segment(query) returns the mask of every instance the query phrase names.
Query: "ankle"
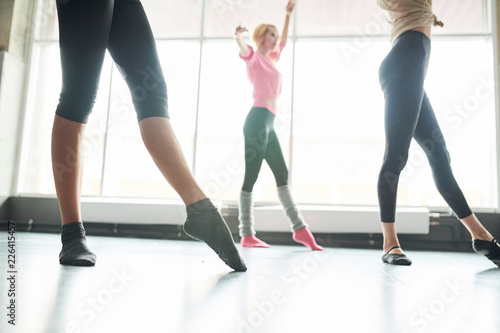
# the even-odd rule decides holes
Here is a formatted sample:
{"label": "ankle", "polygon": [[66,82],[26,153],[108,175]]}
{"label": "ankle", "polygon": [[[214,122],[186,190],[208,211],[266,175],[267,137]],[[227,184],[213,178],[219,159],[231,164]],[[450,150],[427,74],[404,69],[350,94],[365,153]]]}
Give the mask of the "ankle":
{"label": "ankle", "polygon": [[393,247],[396,246],[400,246],[399,242],[397,241],[384,241],[383,244],[383,248],[384,250],[388,250]]}
{"label": "ankle", "polygon": [[254,235],[252,233],[251,235],[243,236],[241,236],[240,243],[242,246],[247,247],[261,247],[268,248],[271,246],[270,245],[261,240]]}
{"label": "ankle", "polygon": [[486,232],[475,233],[471,233],[471,235],[472,241],[477,240],[479,240],[492,241],[494,238],[490,233],[486,231]]}
{"label": "ankle", "polygon": [[[401,253],[402,255],[403,251],[399,243],[389,243],[385,244],[384,242],[383,248],[383,252],[386,253],[389,251],[391,252],[389,253],[396,253],[394,254]],[[395,247],[397,248],[394,248]]]}
{"label": "ankle", "polygon": [[305,227],[294,231],[292,236],[293,240],[304,245],[312,250],[323,250],[323,247],[317,244],[313,234],[310,231],[307,227]]}
{"label": "ankle", "polygon": [[85,230],[82,222],[74,222],[63,225],[62,224],[61,233],[61,240],[63,245],[64,245],[71,241],[75,239],[81,239],[82,241],[86,241],[86,232]]}

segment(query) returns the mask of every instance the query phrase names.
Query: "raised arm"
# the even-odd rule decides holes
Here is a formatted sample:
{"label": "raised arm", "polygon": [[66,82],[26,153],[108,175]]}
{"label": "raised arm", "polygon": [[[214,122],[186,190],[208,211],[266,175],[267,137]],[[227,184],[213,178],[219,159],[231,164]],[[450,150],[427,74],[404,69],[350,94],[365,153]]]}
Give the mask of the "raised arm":
{"label": "raised arm", "polygon": [[236,28],[235,35],[236,36],[235,38],[238,45],[240,49],[241,54],[243,55],[247,55],[250,51],[249,51],[247,43],[244,41],[241,35],[244,32],[248,31],[245,27],[241,27],[241,25],[240,25]]}
{"label": "raised arm", "polygon": [[286,44],[287,40],[288,30],[289,25],[290,17],[293,11],[294,7],[296,3],[296,0],[290,0],[286,7],[286,17],[284,26],[281,37],[281,42],[282,44]]}

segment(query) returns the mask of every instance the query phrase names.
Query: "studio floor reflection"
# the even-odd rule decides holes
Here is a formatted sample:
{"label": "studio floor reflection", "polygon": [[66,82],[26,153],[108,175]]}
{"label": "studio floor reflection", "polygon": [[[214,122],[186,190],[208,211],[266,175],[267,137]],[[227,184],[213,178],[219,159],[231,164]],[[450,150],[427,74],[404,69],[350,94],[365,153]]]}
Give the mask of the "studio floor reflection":
{"label": "studio floor reflection", "polygon": [[58,264],[60,235],[17,232],[16,237],[18,278],[16,288],[16,327],[7,323],[7,238],[0,239],[1,270],[4,277],[0,281],[0,297],[3,311],[0,332],[54,333],[145,332],[213,332],[217,333],[286,332],[378,332],[382,333],[443,332],[500,332],[500,270],[484,258],[473,253],[426,252],[408,251],[414,263],[412,267],[399,267],[383,264],[380,259],[381,251],[371,250],[328,248],[323,252],[312,252],[300,246],[273,246],[269,249],[241,249],[248,267],[247,273],[233,273],[203,243],[188,241],[175,241],[101,237],[88,237],[89,245],[97,255],[97,266],[89,268],[67,267]]}

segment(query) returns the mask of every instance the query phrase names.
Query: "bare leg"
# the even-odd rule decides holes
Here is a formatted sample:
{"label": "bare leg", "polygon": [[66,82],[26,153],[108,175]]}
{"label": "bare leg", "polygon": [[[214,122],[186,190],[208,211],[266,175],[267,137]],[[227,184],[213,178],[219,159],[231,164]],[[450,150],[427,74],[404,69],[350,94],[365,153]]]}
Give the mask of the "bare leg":
{"label": "bare leg", "polygon": [[[396,223],[381,223],[383,234],[384,243],[383,244],[383,251],[385,254],[388,250],[394,246],[400,246],[400,244],[397,235],[396,227]],[[405,253],[401,250],[403,249],[395,249],[391,251],[391,253],[396,254],[403,254]]]}
{"label": "bare leg", "polygon": [[143,140],[154,161],[171,186],[175,189],[187,206],[187,217],[183,230],[192,238],[203,241],[216,252],[219,257],[229,266],[237,271],[246,271],[246,267],[236,248],[230,231],[226,223],[211,201],[207,198],[198,185],[189,169],[168,118],[160,117],[151,117],[141,120],[139,124]]}
{"label": "bare leg", "polygon": [[[460,220],[467,229],[471,235],[472,240],[478,239],[483,240],[489,241],[493,240],[493,236],[488,232],[474,214]],[[396,230],[395,223],[381,223],[382,227],[384,240],[383,249],[384,253],[394,246],[400,246]],[[395,249],[390,253],[399,254],[403,254],[403,251],[399,249]]]}
{"label": "bare leg", "polygon": [[[53,170],[58,200],[64,225],[76,221],[81,221],[80,197],[83,166],[83,157],[81,153],[81,144],[83,140],[85,124],[71,121],[56,115],[54,121],[52,136],[52,152]],[[168,119],[160,117],[147,118],[140,122],[141,131],[145,144],[162,173],[172,186],[179,194],[186,205],[188,205],[206,198],[196,182],[188,167]]]}
{"label": "bare leg", "polygon": [[400,247],[399,241],[397,235],[395,223],[383,223],[382,221],[382,226],[384,239],[382,261],[385,263],[401,266],[411,266],[412,262],[404,253]]}
{"label": "bare leg", "polygon": [[189,169],[185,159],[168,118],[160,117],[150,117],[142,120],[139,124],[143,140],[154,161],[170,185],[174,188],[186,205],[186,206],[201,200],[207,198],[195,180]]}
{"label": "bare leg", "polygon": [[494,238],[493,237],[484,227],[474,214],[472,214],[460,220],[470,233],[472,238],[472,240],[478,239],[483,240],[490,241]]}
{"label": "bare leg", "polygon": [[83,157],[81,153],[81,145],[84,136],[85,124],[68,120],[57,115],[54,119],[51,148],[52,156],[52,162],[55,184],[63,225],[73,222],[82,221],[81,216],[80,199],[81,183],[83,167]]}
{"label": "bare leg", "polygon": [[61,238],[63,246],[59,256],[60,263],[64,265],[83,266],[91,266],[95,265],[96,258],[95,254],[91,252],[86,243],[85,232],[81,218],[80,197],[83,166],[83,156],[81,153],[81,146],[83,139],[85,125],[81,123],[68,120],[56,115],[54,121],[51,146],[53,171],[58,201],[63,225]]}

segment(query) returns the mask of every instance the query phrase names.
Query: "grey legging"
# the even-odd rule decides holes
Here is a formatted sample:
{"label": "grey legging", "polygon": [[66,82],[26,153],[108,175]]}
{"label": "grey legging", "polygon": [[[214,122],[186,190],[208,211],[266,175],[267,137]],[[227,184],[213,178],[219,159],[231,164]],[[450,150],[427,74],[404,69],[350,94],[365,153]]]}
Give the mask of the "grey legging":
{"label": "grey legging", "polygon": [[154,38],[147,18],[140,0],[58,0],[59,36],[63,81],[60,99],[56,112],[61,117],[81,123],[86,123],[93,107],[96,97],[101,70],[106,50],[108,51],[128,84],[139,121],[148,117],[168,117],[166,87],[158,57]]}
{"label": "grey legging", "polygon": [[407,161],[410,142],[413,137],[424,151],[430,164],[434,180],[438,190],[459,219],[469,216],[472,213],[455,179],[451,169],[449,156],[443,136],[428,98],[424,90],[424,84],[431,48],[429,39],[422,33],[415,31],[408,31],[397,38],[390,52],[380,66],[379,78],[385,99],[385,129],[386,143],[384,159],[378,181],[378,195],[382,222],[395,222],[395,217],[397,190],[400,174]]}

